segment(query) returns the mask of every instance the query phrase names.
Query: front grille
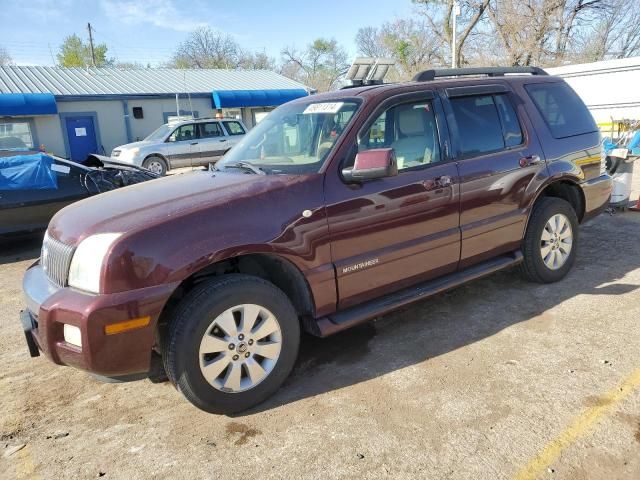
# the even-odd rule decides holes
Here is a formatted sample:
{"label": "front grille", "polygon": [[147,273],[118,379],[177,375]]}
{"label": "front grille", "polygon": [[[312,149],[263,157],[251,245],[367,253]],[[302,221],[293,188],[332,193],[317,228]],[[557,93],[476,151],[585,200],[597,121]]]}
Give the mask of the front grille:
{"label": "front grille", "polygon": [[61,287],[67,286],[67,279],[74,248],[59,241],[49,236],[47,231],[45,235],[41,255],[41,264],[46,274],[52,282]]}

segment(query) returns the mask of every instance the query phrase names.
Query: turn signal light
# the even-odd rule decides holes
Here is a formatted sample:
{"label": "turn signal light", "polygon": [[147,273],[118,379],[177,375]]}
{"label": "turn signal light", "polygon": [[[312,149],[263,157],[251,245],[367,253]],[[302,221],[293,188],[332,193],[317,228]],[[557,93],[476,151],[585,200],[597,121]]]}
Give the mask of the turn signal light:
{"label": "turn signal light", "polygon": [[127,331],[134,329],[141,328],[149,325],[150,321],[150,316],[146,316],[138,318],[121,322],[110,324],[105,326],[105,334],[110,335],[121,333]]}

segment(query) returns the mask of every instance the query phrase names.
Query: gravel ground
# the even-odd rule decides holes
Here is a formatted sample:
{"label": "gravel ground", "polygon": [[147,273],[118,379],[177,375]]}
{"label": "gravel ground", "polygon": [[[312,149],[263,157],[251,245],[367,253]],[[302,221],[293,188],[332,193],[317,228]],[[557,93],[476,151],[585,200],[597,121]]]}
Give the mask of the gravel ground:
{"label": "gravel ground", "polygon": [[605,214],[581,229],[581,244],[575,267],[566,279],[554,285],[537,285],[523,282],[515,270],[499,273],[390,315],[365,326],[325,340],[305,338],[296,370],[281,390],[265,404],[236,418],[206,414],[189,405],[169,383],[155,384],[145,381],[123,384],[101,384],[81,371],[55,366],[43,358],[29,358],[17,316],[23,305],[20,286],[23,272],[38,254],[38,239],[0,247],[0,393],[0,478],[381,478],[461,478],[640,479],[640,315],[640,213],[629,213]]}

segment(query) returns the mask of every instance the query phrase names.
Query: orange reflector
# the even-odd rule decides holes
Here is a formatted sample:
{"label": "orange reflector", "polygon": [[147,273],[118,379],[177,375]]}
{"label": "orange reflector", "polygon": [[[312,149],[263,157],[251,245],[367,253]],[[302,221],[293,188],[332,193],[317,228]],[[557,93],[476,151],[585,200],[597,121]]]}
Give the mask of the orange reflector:
{"label": "orange reflector", "polygon": [[108,325],[105,326],[105,334],[110,335],[121,333],[130,330],[147,326],[150,322],[150,316],[145,316],[147,317],[143,317],[122,322],[120,322]]}

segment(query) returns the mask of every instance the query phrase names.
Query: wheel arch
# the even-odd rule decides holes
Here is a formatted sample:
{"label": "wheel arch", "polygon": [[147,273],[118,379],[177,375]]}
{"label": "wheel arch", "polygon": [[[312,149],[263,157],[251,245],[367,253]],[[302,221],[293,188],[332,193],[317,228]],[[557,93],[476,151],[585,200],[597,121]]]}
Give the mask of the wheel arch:
{"label": "wheel arch", "polygon": [[[210,278],[232,273],[239,273],[256,276],[270,282],[284,292],[291,302],[301,320],[313,318],[316,310],[311,289],[302,271],[293,263],[280,255],[269,253],[253,253],[251,254],[239,255],[216,261],[191,274],[180,283],[169,298],[159,318],[158,327],[159,333],[170,319],[174,308],[186,294],[197,285]],[[307,321],[302,321],[302,327],[306,329]]]}
{"label": "wheel arch", "polygon": [[582,222],[585,213],[586,201],[584,194],[578,182],[570,177],[563,177],[554,180],[545,185],[537,194],[531,202],[529,206],[525,228],[525,233],[530,220],[534,205],[542,198],[547,197],[551,197],[560,198],[568,202],[573,208],[576,213],[579,222]]}

